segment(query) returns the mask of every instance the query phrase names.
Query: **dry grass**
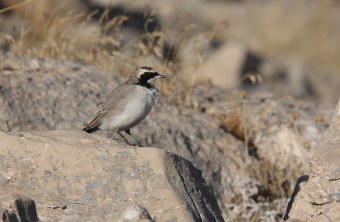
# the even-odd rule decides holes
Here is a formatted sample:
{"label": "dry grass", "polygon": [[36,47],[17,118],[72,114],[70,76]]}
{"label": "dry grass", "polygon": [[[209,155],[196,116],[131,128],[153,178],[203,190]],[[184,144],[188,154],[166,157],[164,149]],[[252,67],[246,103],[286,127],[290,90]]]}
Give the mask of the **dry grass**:
{"label": "dry grass", "polygon": [[[163,94],[167,96],[171,95],[171,100],[181,103],[185,101],[189,94],[188,88],[192,85],[194,74],[185,70],[184,67],[192,67],[196,69],[199,64],[188,64],[194,61],[181,61],[177,59],[170,61],[163,57],[163,49],[166,42],[171,46],[181,47],[188,44],[199,32],[194,24],[183,23],[171,30],[177,36],[175,40],[170,41],[167,37],[165,27],[162,31],[146,32],[136,35],[127,43],[123,41],[122,24],[129,19],[125,16],[118,16],[108,21],[109,7],[96,22],[92,20],[96,12],[89,14],[82,10],[74,10],[67,0],[56,6],[52,1],[29,0],[27,1],[17,1],[9,7],[2,10],[2,12],[9,11],[22,15],[12,19],[4,17],[0,19],[0,33],[8,35],[14,40],[10,46],[10,51],[20,55],[31,57],[49,58],[74,61],[95,66],[103,70],[109,71],[116,75],[127,76],[136,65],[149,65],[167,76],[167,81],[160,81],[159,85]],[[203,58],[206,48],[192,49],[194,53],[193,57]],[[152,21],[150,14],[155,13],[146,9],[145,14],[145,26]],[[176,88],[177,94],[171,93]],[[201,58],[198,63],[202,62]]]}
{"label": "dry grass", "polygon": [[[163,30],[136,35],[127,43],[123,41],[122,23],[129,18],[123,16],[119,16],[107,22],[108,9],[96,23],[90,19],[95,15],[86,14],[84,9],[73,1],[62,0],[57,2],[50,0],[2,0],[10,6],[0,11],[0,15],[11,10],[20,15],[15,18],[0,17],[0,43],[5,40],[9,50],[21,55],[36,57],[70,60],[92,65],[111,72],[115,75],[127,76],[135,65],[151,65],[170,78],[160,83],[163,93],[168,96],[176,87],[177,95],[171,95],[171,100],[181,103],[186,103],[192,85],[196,77],[194,74],[205,59],[210,40],[216,36],[223,40],[234,39],[242,39],[254,50],[268,56],[279,55],[295,55],[313,63],[317,66],[340,70],[340,46],[336,43],[339,30],[335,29],[338,15],[337,10],[340,6],[334,0],[318,1],[308,4],[304,1],[299,3],[287,2],[267,2],[268,7],[262,7],[261,1],[250,1],[243,4],[228,3],[226,7],[219,7],[225,12],[216,11],[216,15],[225,14],[224,18],[229,18],[228,22],[219,23],[210,29],[204,28],[189,21],[195,20],[192,14],[184,16],[180,23],[162,27]],[[186,59],[168,61],[163,58],[162,50],[165,43],[176,47],[174,51],[180,51],[184,54]],[[145,18],[157,12],[145,9]],[[237,16],[233,16],[232,11],[239,11],[239,15],[244,15],[240,21]],[[146,18],[146,23],[151,22]],[[306,6],[306,10],[300,10]]]}

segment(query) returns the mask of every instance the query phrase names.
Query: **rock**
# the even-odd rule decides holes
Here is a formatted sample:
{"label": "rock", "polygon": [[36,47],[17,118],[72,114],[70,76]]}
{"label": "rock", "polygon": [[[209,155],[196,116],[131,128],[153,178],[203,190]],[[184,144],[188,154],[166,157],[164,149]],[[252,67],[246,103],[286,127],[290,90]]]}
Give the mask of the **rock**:
{"label": "rock", "polygon": [[333,73],[328,73],[315,67],[315,65],[303,63],[298,58],[284,58],[264,58],[258,68],[258,71],[263,78],[262,84],[258,85],[256,91],[274,92],[277,95],[289,95],[295,98],[312,101],[312,100],[324,105],[331,106],[336,105],[337,100],[340,93],[340,89],[338,86],[340,82],[339,78],[330,78],[330,76],[336,76],[339,74]]}
{"label": "rock", "polygon": [[264,59],[258,71],[263,76],[264,82],[261,86],[262,90],[273,91],[279,95],[283,95],[288,94],[294,97],[299,98],[304,98],[311,94],[308,82],[308,76],[307,67],[297,60],[291,59],[290,60],[282,58],[272,58],[268,59]]}
{"label": "rock", "polygon": [[[77,218],[82,221],[106,221],[109,217],[111,221],[121,217],[121,221],[155,221],[166,221],[170,220],[189,221],[223,221],[213,192],[205,182],[200,171],[193,167],[191,163],[180,157],[155,148],[141,148],[129,147],[96,135],[90,135],[80,131],[51,131],[43,132],[6,134],[0,131],[1,185],[0,199],[3,200],[9,194],[16,194],[25,195],[32,199],[20,198],[15,200],[15,208],[22,221],[38,221],[38,217],[42,221],[70,221]],[[15,217],[7,210],[5,214],[7,218]],[[37,208],[38,216],[35,209],[35,203]],[[94,216],[95,220],[89,219]]]}
{"label": "rock", "polygon": [[198,72],[199,73],[197,79],[198,82],[210,81],[215,85],[228,88],[236,88],[238,85],[243,75],[252,72],[257,72],[261,63],[262,59],[257,55],[253,53],[244,45],[240,43],[230,43],[224,45],[208,56],[206,61],[202,65]]}
{"label": "rock", "polygon": [[9,209],[3,209],[1,206],[0,208],[0,212],[2,216],[3,222],[19,222],[19,220],[20,220],[18,216],[13,210]]}
{"label": "rock", "polygon": [[[167,151],[179,155],[192,162],[195,167],[203,171],[204,176],[213,188],[224,217],[230,220],[248,221],[252,218],[265,219],[269,216],[277,219],[281,217],[287,204],[287,198],[291,193],[298,177],[308,169],[309,158],[319,142],[319,136],[328,126],[330,114],[329,110],[321,110],[318,106],[287,97],[279,98],[266,94],[248,94],[244,92],[235,92],[211,85],[195,85],[185,94],[186,102],[178,104],[177,96],[162,96],[146,120],[131,130],[144,146],[162,147]],[[16,64],[16,69],[3,69],[0,78],[0,129],[5,131],[60,130],[80,130],[85,122],[95,113],[107,96],[123,79],[112,74],[103,72],[92,67],[65,61],[30,59],[21,58],[8,54],[0,55],[0,60],[5,64]],[[95,133],[110,138],[116,138],[115,134],[103,132]],[[83,137],[82,143],[96,144],[96,140]]]}
{"label": "rock", "polygon": [[[84,123],[93,113],[103,100],[107,93],[115,88],[119,81],[123,79],[112,76],[89,67],[85,68],[77,63],[67,62],[55,62],[51,60],[21,59],[9,55],[1,58],[1,62],[7,67],[12,64],[16,65],[15,69],[2,68],[0,91],[1,96],[0,101],[2,114],[0,118],[1,125],[0,129],[7,131],[19,130],[22,131],[35,129],[36,130],[61,129],[81,129]],[[60,110],[76,110],[79,106],[84,106],[80,112],[71,112],[66,113]],[[39,124],[35,124],[33,118],[40,119]],[[103,85],[98,85],[98,80]],[[64,88],[64,93],[59,90]],[[9,110],[16,110],[14,113]],[[21,79],[18,83],[17,79]],[[39,88],[39,92],[35,91]],[[86,80],[84,83],[82,79]]]}
{"label": "rock", "polygon": [[[177,144],[167,146],[169,151],[179,154],[189,159],[199,168],[211,176],[214,189],[225,218],[233,218],[231,221],[241,218],[245,221],[249,221],[252,215],[251,211],[264,210],[278,220],[280,212],[271,209],[286,208],[286,201],[280,198],[291,194],[296,179],[308,169],[308,164],[312,151],[316,149],[319,142],[319,134],[328,127],[328,113],[319,111],[316,106],[289,98],[279,99],[275,97],[266,95],[258,95],[238,94],[217,88],[202,85],[194,87],[191,94],[190,109],[176,107],[162,108],[156,112],[144,123],[148,131],[143,131],[143,127],[137,127],[134,131],[138,133],[139,137],[146,137],[148,142],[162,148],[167,144]],[[169,119],[164,113],[169,113],[177,118]],[[242,204],[235,204],[235,200],[242,197]],[[269,205],[264,204],[267,200],[277,200]],[[258,219],[264,219],[268,216],[260,214]],[[199,114],[197,110],[203,111]]]}
{"label": "rock", "polygon": [[[232,42],[223,45],[217,49],[209,53],[205,61],[195,62],[186,62],[186,67],[191,67],[187,64],[197,64],[193,67],[199,67],[194,70],[186,71],[187,74],[198,73],[193,77],[196,83],[206,82],[210,82],[214,85],[231,89],[237,88],[241,88],[250,92],[272,93],[278,96],[282,96],[289,95],[295,98],[306,100],[313,100],[328,106],[336,104],[340,90],[339,86],[340,80],[336,78],[327,78],[327,76],[336,76],[336,73],[326,75],[322,70],[318,69],[312,65],[303,63],[299,59],[289,58],[266,58],[252,51],[242,43]],[[250,80],[245,78],[247,74],[260,75],[262,80],[259,84],[252,84]],[[189,54],[197,60],[199,53],[192,52]],[[191,58],[184,54],[183,58]]]}
{"label": "rock", "polygon": [[12,36],[8,34],[2,34],[1,32],[0,37],[0,50],[3,51],[9,51],[11,47],[14,43],[15,41],[13,37],[14,36]]}
{"label": "rock", "polygon": [[[35,222],[39,221],[37,215],[36,207],[35,202],[31,199],[21,195],[15,195],[15,200],[13,204],[13,209],[9,208],[10,209],[1,209],[0,212],[2,215],[3,220],[6,222],[24,221],[31,222]],[[4,199],[2,195],[2,202],[3,200]]]}
{"label": "rock", "polygon": [[38,221],[37,213],[36,209],[36,205],[34,201],[26,197],[22,196],[18,198],[17,198],[14,203],[14,207],[15,207],[20,217],[21,221]]}
{"label": "rock", "polygon": [[166,161],[165,165],[168,166],[166,171],[169,182],[176,190],[180,191],[181,199],[185,200],[185,202],[190,211],[195,216],[194,221],[212,221],[221,220],[219,213],[221,213],[213,209],[219,209],[217,202],[210,201],[205,204],[199,203],[202,202],[201,197],[205,197],[208,200],[215,200],[212,187],[205,184],[196,179],[201,179],[201,172],[193,167],[192,168],[188,168],[186,163],[182,161],[182,158],[177,155],[170,154]]}
{"label": "rock", "polygon": [[[338,87],[340,80],[336,78],[329,78],[329,76],[336,76],[336,73],[326,73],[310,64],[306,64],[295,58],[267,58],[252,51],[245,45],[240,43],[234,42],[227,43],[207,54],[205,61],[198,52],[203,51],[207,51],[207,47],[203,47],[195,42],[205,42],[204,41],[194,41],[196,45],[192,44],[185,47],[192,50],[183,54],[181,60],[186,68],[182,70],[184,74],[192,75],[195,83],[209,82],[217,86],[230,89],[241,88],[250,92],[272,93],[278,96],[283,96],[288,95],[299,99],[316,101],[321,104],[329,106],[335,104],[340,93],[340,88]],[[245,77],[248,75],[259,75],[262,81],[254,83]]]}
{"label": "rock", "polygon": [[340,196],[339,192],[340,188],[340,161],[339,163],[340,155],[340,99],[335,111],[331,124],[328,130],[323,137],[319,148],[316,150],[310,163],[310,174],[309,179],[297,184],[296,192],[294,192],[291,198],[291,203],[288,205],[287,212],[285,216],[285,220],[298,221],[340,221]]}

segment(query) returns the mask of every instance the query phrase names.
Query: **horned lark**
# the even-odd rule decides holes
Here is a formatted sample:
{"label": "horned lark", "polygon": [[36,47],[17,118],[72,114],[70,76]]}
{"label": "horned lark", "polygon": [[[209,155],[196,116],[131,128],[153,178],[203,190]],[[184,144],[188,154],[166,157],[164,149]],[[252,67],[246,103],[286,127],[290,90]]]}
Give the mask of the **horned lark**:
{"label": "horned lark", "polygon": [[107,97],[106,101],[98,112],[94,116],[90,122],[83,128],[83,131],[90,133],[100,130],[115,130],[125,141],[125,142],[131,145],[121,132],[123,131],[134,137],[140,146],[140,142],[131,134],[130,129],[140,123],[148,115],[156,101],[156,100],[159,95],[159,89],[156,88],[154,84],[155,80],[159,78],[163,78],[166,77],[156,72],[152,67],[142,66],[135,69],[129,77],[128,80],[119,86]]}

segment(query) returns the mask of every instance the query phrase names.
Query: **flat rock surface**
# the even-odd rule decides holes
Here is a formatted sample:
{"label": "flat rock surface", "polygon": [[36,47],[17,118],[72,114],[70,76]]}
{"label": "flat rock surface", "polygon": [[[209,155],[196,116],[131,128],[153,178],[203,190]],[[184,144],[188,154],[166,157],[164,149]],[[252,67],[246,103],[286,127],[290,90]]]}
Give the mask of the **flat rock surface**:
{"label": "flat rock surface", "polygon": [[16,195],[24,195],[35,201],[39,219],[45,221],[65,220],[78,217],[82,220],[90,216],[97,216],[96,221],[104,221],[110,218],[116,221],[125,221],[143,219],[162,221],[223,221],[214,194],[202,177],[201,172],[196,169],[187,161],[175,155],[156,148],[139,148],[129,147],[99,136],[91,135],[77,131],[49,131],[45,132],[21,133],[10,134],[0,133],[0,145],[1,173],[0,177],[1,187],[0,197],[2,207],[8,209]]}

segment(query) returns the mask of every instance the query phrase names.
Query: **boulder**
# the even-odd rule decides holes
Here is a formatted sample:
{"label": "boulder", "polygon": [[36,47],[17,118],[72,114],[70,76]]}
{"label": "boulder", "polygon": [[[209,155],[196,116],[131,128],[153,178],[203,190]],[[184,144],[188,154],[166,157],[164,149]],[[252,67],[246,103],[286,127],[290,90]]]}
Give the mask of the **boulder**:
{"label": "boulder", "polygon": [[235,88],[239,86],[240,80],[242,76],[248,73],[254,72],[258,72],[259,67],[262,61],[262,58],[249,50],[245,45],[240,43],[235,42],[222,45],[221,47],[208,55],[206,61],[203,62],[199,70],[197,70],[197,82],[202,82],[209,81],[215,85],[228,88]]}
{"label": "boulder", "polygon": [[16,221],[12,217],[21,218],[21,221],[50,221],[71,221],[76,218],[82,221],[138,221],[144,219],[144,221],[223,221],[222,217],[211,187],[203,179],[201,171],[197,170],[190,162],[174,154],[168,153],[160,149],[149,147],[137,148],[124,145],[103,137],[92,135],[79,131],[47,131],[41,132],[7,134],[0,131],[1,186],[0,195],[3,219],[5,216],[10,221]]}
{"label": "boulder", "polygon": [[[188,53],[183,55],[184,64],[189,67],[189,71],[184,69],[185,73],[194,77],[195,83],[210,82],[214,85],[230,89],[241,88],[250,92],[258,92],[273,93],[278,96],[290,95],[295,98],[306,100],[315,101],[323,105],[332,106],[336,104],[340,90],[339,86],[340,82],[339,78],[331,78],[339,75],[336,73],[326,72],[317,68],[313,65],[304,63],[297,58],[290,58],[276,57],[268,58],[260,55],[252,50],[244,44],[236,42],[228,42],[216,49],[207,53],[205,60],[201,59],[198,62],[199,54],[193,50]],[[250,80],[249,75],[260,76],[260,80],[255,82]],[[200,51],[205,51],[198,47],[191,47]],[[193,67],[188,64],[195,64]]]}
{"label": "boulder", "polygon": [[335,78],[338,74],[323,70],[317,67],[313,64],[308,64],[303,62],[297,58],[291,57],[292,58],[275,57],[263,59],[258,71],[263,78],[263,83],[257,86],[257,90],[262,91],[273,92],[277,95],[289,95],[299,99],[305,100],[316,101],[320,104],[331,106],[335,106],[340,92],[339,86],[340,82],[340,78]]}
{"label": "boulder", "polygon": [[301,178],[296,185],[295,189],[287,208],[286,214],[284,218],[287,221],[324,221],[333,222],[340,220],[340,196],[339,192],[340,188],[340,112],[340,99],[335,111],[331,124],[328,131],[324,134],[319,148],[315,152],[310,162],[310,169],[309,174]]}

